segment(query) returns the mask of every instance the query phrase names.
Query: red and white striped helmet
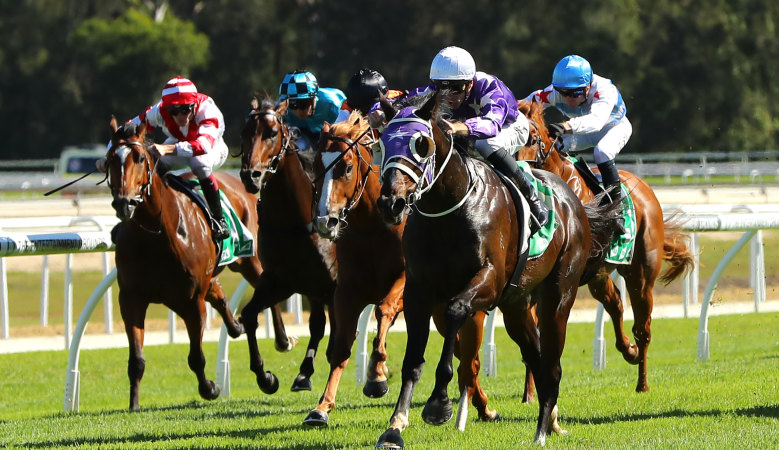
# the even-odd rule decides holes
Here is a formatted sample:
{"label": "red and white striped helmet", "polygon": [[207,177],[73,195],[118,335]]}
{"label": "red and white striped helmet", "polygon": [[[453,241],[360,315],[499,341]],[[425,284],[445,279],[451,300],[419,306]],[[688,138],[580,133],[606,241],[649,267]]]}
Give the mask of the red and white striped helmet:
{"label": "red and white striped helmet", "polygon": [[194,104],[197,96],[197,90],[193,82],[188,79],[178,76],[168,81],[162,91],[162,101],[163,105],[190,104]]}

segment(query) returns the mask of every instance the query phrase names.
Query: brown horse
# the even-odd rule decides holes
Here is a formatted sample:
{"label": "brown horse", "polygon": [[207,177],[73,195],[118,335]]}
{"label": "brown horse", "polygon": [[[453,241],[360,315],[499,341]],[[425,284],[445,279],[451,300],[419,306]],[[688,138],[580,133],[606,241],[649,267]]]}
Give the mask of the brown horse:
{"label": "brown horse", "polygon": [[[452,360],[457,332],[472,314],[498,307],[503,312],[507,333],[519,346],[524,360],[532,370],[538,386],[539,412],[535,440],[543,445],[550,429],[563,434],[557,422],[557,401],[562,370],[560,363],[569,313],[589,259],[601,258],[614,226],[614,208],[584,206],[566,184],[556,175],[541,171],[533,173],[555,193],[553,216],[557,227],[545,251],[537,258],[528,261],[515,287],[509,285],[523,245],[519,242],[520,228],[527,228],[523,210],[516,208],[508,189],[491,168],[456,151],[451,136],[443,132],[438,122],[439,96],[417,98],[423,106],[402,108],[389,124],[383,136],[382,190],[378,206],[387,223],[398,223],[409,208],[413,209],[407,220],[403,241],[407,277],[404,295],[404,311],[408,332],[408,338],[402,373],[402,388],[389,426],[375,445],[382,448],[402,447],[401,431],[407,427],[413,387],[421,376],[431,315],[444,338],[442,354],[437,367],[435,387],[422,412],[423,419],[429,424],[443,424],[452,417],[452,407],[446,388],[453,375]],[[473,355],[471,371],[478,372],[478,360]],[[385,114],[391,118],[395,112],[385,102]],[[538,325],[534,322],[530,309],[537,307]],[[601,227],[608,223],[611,228],[605,232]]]}
{"label": "brown horse", "polygon": [[[292,387],[292,391],[311,390],[310,378],[314,372],[314,359],[320,342],[324,335],[326,323],[324,307],[332,304],[337,270],[334,245],[328,240],[319,238],[312,228],[313,185],[304,165],[303,157],[296,149],[289,129],[282,122],[286,107],[286,101],[276,107],[268,98],[260,104],[254,100],[242,134],[242,164],[240,175],[246,190],[252,194],[259,193],[257,208],[259,219],[259,258],[266,270],[261,274],[252,299],[242,310],[240,319],[246,329],[250,356],[250,368],[256,375],[258,385],[264,393],[273,394],[278,388],[278,379],[270,372],[266,372],[256,341],[257,316],[262,309],[275,305],[295,293],[306,295],[312,308],[309,319],[310,339],[305,357]],[[331,329],[336,327],[331,316]]]}
{"label": "brown horse", "polygon": [[[670,265],[660,278],[666,285],[694,266],[694,258],[686,245],[686,237],[675,223],[664,222],[662,209],[651,188],[641,179],[630,172],[620,171],[620,179],[627,187],[635,205],[636,231],[634,254],[630,263],[617,265],[604,262],[600,264],[597,275],[588,284],[591,294],[602,304],[612,320],[616,337],[616,347],[630,364],[638,364],[638,381],[636,387],[637,392],[649,391],[647,379],[647,354],[651,336],[650,330],[654,284],[660,273],[662,262],[666,260]],[[563,157],[555,148],[548,134],[543,116],[543,108],[540,104],[520,101],[520,109],[535,125],[531,130],[531,141],[537,144],[525,146],[517,156],[540,168],[556,174],[566,181],[583,203],[593,200],[595,194],[569,159]],[[633,333],[636,344],[632,345],[623,330],[623,308],[618,291],[609,275],[615,269],[625,280],[634,315]]]}
{"label": "brown horse", "polygon": [[[217,267],[217,247],[212,239],[208,218],[186,195],[168,186],[166,180],[157,173],[157,157],[148,152],[144,143],[146,128],[127,125],[118,130],[115,118],[111,123],[114,132],[107,156],[108,178],[113,198],[112,205],[122,221],[116,235],[116,261],[119,289],[119,303],[129,343],[128,375],[130,380],[130,410],[139,410],[139,389],[145,366],[143,351],[145,315],[149,304],[160,302],[175,312],[184,320],[190,341],[189,367],[197,376],[199,393],[206,400],[216,399],[221,389],[204,374],[205,361],[202,349],[202,336],[206,318],[205,300],[221,314],[230,337],[238,337],[244,328],[234,318],[226,303],[225,295],[216,277],[224,267]],[[254,197],[244,191],[239,180],[227,174],[217,173],[218,182],[243,223],[252,229],[257,222]],[[228,266],[241,274],[255,287],[263,270],[257,257],[239,259]]]}
{"label": "brown horse", "polygon": [[371,164],[372,156],[369,146],[372,142],[368,123],[357,113],[352,113],[347,121],[323,126],[315,161],[315,167],[317,174],[316,189],[318,196],[315,222],[320,236],[335,242],[339,273],[331,315],[335,315],[336,328],[331,330],[330,376],[318,406],[309,413],[303,424],[318,426],[328,425],[329,412],[333,410],[339,382],[350,356],[360,313],[367,305],[376,304],[375,315],[379,332],[374,340],[368,376],[363,392],[367,397],[377,398],[387,394],[386,335],[397,314],[402,310],[402,294],[405,281],[404,262],[401,246],[404,223],[387,227],[376,209],[376,201],[379,196],[380,186],[377,172]]}

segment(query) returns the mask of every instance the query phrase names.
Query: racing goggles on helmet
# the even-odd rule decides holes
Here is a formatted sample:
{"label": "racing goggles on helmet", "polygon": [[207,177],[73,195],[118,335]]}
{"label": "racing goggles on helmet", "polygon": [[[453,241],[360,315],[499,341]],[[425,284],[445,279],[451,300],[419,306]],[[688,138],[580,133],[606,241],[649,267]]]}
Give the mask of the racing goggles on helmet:
{"label": "racing goggles on helmet", "polygon": [[555,87],[554,89],[561,95],[565,97],[575,98],[584,95],[586,91],[586,87],[569,89],[559,88]]}
{"label": "racing goggles on helmet", "polygon": [[289,99],[289,108],[293,110],[297,110],[306,109],[313,104],[313,98],[308,98],[304,99]]}
{"label": "racing goggles on helmet", "polygon": [[470,81],[471,80],[432,80],[438,91],[447,90],[454,94],[459,94],[465,91]]}
{"label": "racing goggles on helmet", "polygon": [[175,116],[181,114],[188,114],[192,112],[194,108],[194,104],[180,104],[176,105],[172,105],[167,108],[170,115]]}

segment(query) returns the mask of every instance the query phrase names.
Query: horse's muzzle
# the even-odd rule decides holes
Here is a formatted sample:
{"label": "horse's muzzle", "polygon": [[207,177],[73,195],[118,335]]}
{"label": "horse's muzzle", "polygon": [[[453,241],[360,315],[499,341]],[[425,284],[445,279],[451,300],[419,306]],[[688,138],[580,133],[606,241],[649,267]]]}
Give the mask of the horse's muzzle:
{"label": "horse's muzzle", "polygon": [[122,221],[126,220],[131,219],[139,203],[136,199],[116,198],[112,201],[111,205],[116,212],[117,217]]}
{"label": "horse's muzzle", "polygon": [[407,204],[405,198],[397,196],[389,196],[381,195],[377,200],[377,207],[382,218],[385,222],[391,225],[398,225],[402,222]]}
{"label": "horse's muzzle", "polygon": [[339,233],[341,228],[341,222],[336,216],[319,216],[314,219],[317,232],[323,238],[331,240],[335,240]]}

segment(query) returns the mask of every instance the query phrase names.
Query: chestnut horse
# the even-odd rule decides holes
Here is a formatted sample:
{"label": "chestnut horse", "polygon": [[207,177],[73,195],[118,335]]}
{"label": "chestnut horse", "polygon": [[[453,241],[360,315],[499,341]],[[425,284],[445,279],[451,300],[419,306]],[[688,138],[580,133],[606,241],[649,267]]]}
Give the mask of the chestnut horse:
{"label": "chestnut horse", "polygon": [[[113,134],[107,156],[108,178],[113,199],[112,206],[122,221],[116,235],[116,249],[115,256],[119,289],[119,304],[129,343],[128,375],[130,382],[130,410],[139,410],[139,389],[145,366],[143,352],[145,315],[149,304],[160,302],[184,319],[190,342],[189,367],[197,376],[199,394],[209,401],[218,397],[220,388],[204,374],[205,360],[202,350],[202,337],[206,319],[205,300],[221,314],[230,337],[238,337],[244,328],[234,318],[226,302],[225,295],[216,277],[224,267],[217,267],[217,248],[212,238],[208,219],[200,208],[186,195],[168,186],[166,180],[157,173],[157,157],[148,152],[144,142],[146,126],[125,125],[117,131],[117,124],[114,118],[111,123]],[[244,191],[239,180],[225,173],[216,173],[220,186],[243,223],[252,229],[256,223],[255,198]],[[263,269],[256,255],[250,258],[241,258],[230,264],[230,269],[239,273],[255,287]]]}
{"label": "chestnut horse", "polygon": [[316,219],[317,231],[321,237],[335,242],[339,272],[331,315],[335,315],[336,328],[331,330],[330,376],[318,406],[309,413],[303,423],[307,425],[323,426],[328,424],[329,414],[334,408],[339,381],[348,362],[355,337],[360,313],[368,305],[376,305],[375,314],[378,332],[374,340],[368,375],[363,391],[366,396],[374,398],[387,394],[386,335],[397,314],[402,310],[402,295],[405,282],[404,261],[401,245],[404,223],[387,227],[375,207],[380,188],[377,170],[372,167],[370,145],[372,141],[368,123],[354,111],[346,121],[323,127],[315,160],[317,201]]}
{"label": "chestnut horse", "polygon": [[[465,156],[454,149],[452,138],[440,128],[438,110],[443,109],[438,94],[415,99],[423,106],[402,108],[390,122],[381,139],[385,152],[382,165],[382,188],[378,206],[387,223],[398,223],[410,207],[414,209],[407,219],[403,242],[407,277],[404,295],[404,313],[409,334],[403,366],[401,391],[389,427],[380,437],[376,446],[382,448],[396,448],[404,446],[400,434],[408,425],[413,388],[421,376],[431,316],[445,339],[435,375],[435,387],[422,412],[423,419],[429,424],[443,424],[452,417],[452,407],[446,388],[453,375],[452,358],[457,333],[470,315],[497,307],[503,312],[507,333],[520,347],[523,359],[530,367],[538,385],[539,411],[535,440],[542,445],[549,430],[564,434],[557,421],[557,401],[562,370],[560,360],[564,345],[568,316],[589,260],[601,258],[614,229],[614,208],[584,206],[566,184],[556,175],[541,171],[533,173],[556,194],[552,214],[556,228],[545,251],[537,258],[528,261],[516,286],[509,286],[523,243],[519,242],[520,227],[528,228],[523,208],[516,208],[509,191],[495,172],[484,163]],[[395,112],[383,101],[386,116],[391,119]],[[530,311],[536,305],[538,326]],[[471,369],[478,372],[478,360],[474,358]],[[478,400],[486,405],[486,398]]]}
{"label": "chestnut horse", "polygon": [[[264,371],[264,364],[258,349],[255,334],[259,312],[284,300],[294,293],[304,294],[309,299],[311,310],[309,319],[310,339],[305,357],[291,389],[295,391],[311,390],[311,377],[314,372],[314,359],[320,342],[324,335],[326,323],[324,307],[332,304],[337,270],[334,247],[330,241],[318,237],[312,227],[313,185],[305,169],[303,160],[296,148],[289,129],[282,122],[286,107],[285,101],[276,108],[268,98],[260,104],[255,99],[243,130],[241,143],[242,163],[240,174],[245,189],[250,193],[260,193],[257,208],[259,219],[259,235],[258,256],[266,270],[261,275],[252,299],[242,310],[240,319],[246,329],[249,346],[250,366],[262,391],[269,394],[275,393],[278,388],[278,380],[272,373]],[[331,317],[331,328],[335,326]]]}
{"label": "chestnut horse", "polygon": [[[616,337],[616,347],[630,364],[638,364],[637,392],[649,391],[647,379],[647,354],[651,336],[650,330],[654,284],[659,275],[662,282],[669,283],[694,266],[694,258],[686,245],[686,236],[674,222],[664,222],[662,209],[651,188],[640,178],[629,172],[620,171],[621,181],[627,186],[635,207],[636,224],[634,253],[630,263],[615,265],[604,261],[599,266],[597,275],[587,284],[592,296],[600,302],[611,317]],[[550,171],[566,181],[583,203],[590,201],[596,196],[571,161],[560,154],[549,137],[543,116],[543,108],[540,104],[520,101],[520,109],[535,126],[531,126],[531,140],[539,144],[526,146],[519,151],[518,158],[526,161],[538,168]],[[619,292],[609,275],[615,268],[625,281],[634,314],[633,334],[636,344],[632,345],[623,330],[623,308]],[[671,266],[660,276],[662,261],[667,261]]]}

